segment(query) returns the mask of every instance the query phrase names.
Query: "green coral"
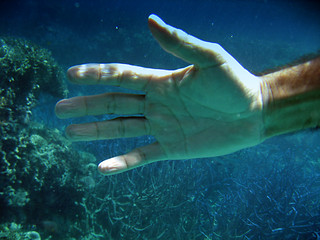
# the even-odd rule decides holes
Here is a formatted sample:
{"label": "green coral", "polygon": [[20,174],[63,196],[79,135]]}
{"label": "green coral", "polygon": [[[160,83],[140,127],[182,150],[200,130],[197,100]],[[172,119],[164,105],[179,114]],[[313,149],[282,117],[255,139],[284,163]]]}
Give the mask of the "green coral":
{"label": "green coral", "polygon": [[0,84],[1,89],[13,89],[14,91],[17,102],[25,103],[26,98],[30,93],[36,96],[40,91],[45,92],[57,97],[61,97],[65,96],[67,91],[63,73],[61,69],[54,59],[49,51],[38,46],[26,40],[5,37],[0,39],[0,63],[1,69],[0,76],[2,80]]}
{"label": "green coral", "polygon": [[[57,239],[61,239],[60,234],[69,230],[60,224],[60,229],[44,226],[43,222],[61,222],[67,219],[71,222],[82,216],[74,214],[77,208],[82,209],[74,203],[82,200],[85,191],[91,191],[95,186],[94,174],[97,174],[94,167],[95,157],[91,154],[78,151],[71,147],[71,142],[64,138],[62,133],[56,129],[50,129],[40,123],[31,121],[31,110],[36,104],[38,96],[43,93],[61,98],[66,96],[66,86],[61,69],[51,56],[50,52],[23,39],[5,38],[0,38],[0,161],[0,176],[1,180],[0,193],[0,239],[39,239],[38,230],[44,240],[54,234]],[[37,228],[37,232],[31,231],[35,227]],[[13,224],[9,222],[16,222],[20,225]],[[48,209],[54,209],[54,214]]]}
{"label": "green coral", "polygon": [[[92,175],[96,173],[96,168],[91,167],[96,160],[94,156],[88,153],[78,151],[71,147],[70,142],[62,136],[61,132],[55,129],[49,129],[40,123],[32,122],[25,128],[23,124],[15,123],[10,123],[0,126],[0,160],[1,183],[0,190],[0,210],[3,214],[0,217],[0,222],[18,222],[24,226],[30,222],[37,225],[37,229],[40,229],[41,235],[58,234],[45,231],[38,222],[54,217],[48,213],[48,208],[57,209],[57,213],[56,218],[60,219],[59,211],[64,211],[62,215],[70,220],[80,216],[75,216],[74,213],[77,208],[81,209],[80,206],[75,205],[74,201],[80,201],[83,197],[84,192],[92,189],[95,185],[95,181]],[[35,211],[42,214],[38,216],[34,215]],[[72,201],[69,200],[72,195]]]}
{"label": "green coral", "polygon": [[[41,237],[39,233],[35,231],[28,231],[26,232],[23,228],[21,224],[18,224],[14,222],[10,222],[12,223],[1,224],[0,227],[0,239],[11,240],[41,240]],[[46,238],[46,240],[52,239],[50,238]]]}

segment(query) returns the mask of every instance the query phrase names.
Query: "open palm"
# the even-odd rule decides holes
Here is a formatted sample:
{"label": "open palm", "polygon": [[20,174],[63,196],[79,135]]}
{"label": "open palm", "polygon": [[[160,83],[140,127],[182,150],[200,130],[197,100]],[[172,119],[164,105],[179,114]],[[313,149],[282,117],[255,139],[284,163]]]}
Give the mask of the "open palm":
{"label": "open palm", "polygon": [[227,154],[259,143],[263,140],[261,136],[263,128],[262,114],[261,79],[251,74],[244,68],[218,44],[202,41],[166,24],[154,14],[148,18],[151,32],[165,50],[193,65],[172,71],[168,70],[150,69],[123,64],[88,64],[71,67],[68,71],[70,81],[81,84],[102,84],[118,86],[146,92],[142,95],[134,94],[112,93],[90,96],[84,96],[61,100],[56,106],[56,115],[61,118],[77,117],[87,115],[110,114],[133,115],[142,114],[144,117],[122,117],[107,121],[70,125],[67,129],[67,136],[73,140],[93,140],[152,135],[157,139],[155,143],[136,149],[124,155],[105,160],[99,166],[100,172],[104,174],[112,174],[121,172],[159,160],[192,158],[217,156]]}

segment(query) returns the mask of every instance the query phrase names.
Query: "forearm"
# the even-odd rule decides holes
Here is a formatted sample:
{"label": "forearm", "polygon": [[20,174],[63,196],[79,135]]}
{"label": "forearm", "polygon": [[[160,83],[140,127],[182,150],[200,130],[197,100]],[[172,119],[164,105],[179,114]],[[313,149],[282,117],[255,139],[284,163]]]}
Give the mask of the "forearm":
{"label": "forearm", "polygon": [[262,76],[262,87],[263,105],[264,137],[266,138],[285,133],[296,131],[307,128],[320,127],[320,57],[305,63],[276,72]]}

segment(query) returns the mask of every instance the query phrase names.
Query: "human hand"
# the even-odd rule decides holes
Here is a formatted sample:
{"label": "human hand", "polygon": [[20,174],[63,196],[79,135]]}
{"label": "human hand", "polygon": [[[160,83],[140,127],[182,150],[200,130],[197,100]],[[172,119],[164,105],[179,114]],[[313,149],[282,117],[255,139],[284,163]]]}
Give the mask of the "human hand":
{"label": "human hand", "polygon": [[161,160],[166,160],[209,157],[224,155],[260,143],[263,139],[262,133],[263,129],[262,111],[261,78],[255,76],[242,67],[239,63],[218,44],[202,41],[166,24],[155,15],[151,15],[148,21],[150,30],[163,49],[191,64],[187,67],[175,70],[168,70],[150,69],[123,64],[88,64],[71,67],[68,71],[68,76],[71,82],[79,84],[98,84],[111,85],[145,92],[145,95],[114,93],[76,97],[59,101],[56,106],[56,115],[60,118],[78,117],[88,115],[111,114],[131,115],[142,114],[142,117],[122,117],[107,121],[71,125],[67,127],[66,134],[70,139],[75,141],[108,139],[152,135],[156,138],[156,142],[133,150],[128,153],[105,160],[99,164],[99,172],[109,175],[129,170],[142,165]]}

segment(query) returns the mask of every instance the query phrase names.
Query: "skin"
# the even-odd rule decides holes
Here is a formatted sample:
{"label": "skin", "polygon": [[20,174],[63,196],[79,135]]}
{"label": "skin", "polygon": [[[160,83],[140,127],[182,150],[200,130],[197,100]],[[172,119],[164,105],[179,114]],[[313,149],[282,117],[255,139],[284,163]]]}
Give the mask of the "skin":
{"label": "skin", "polygon": [[[129,116],[107,121],[71,125],[66,128],[67,137],[74,141],[86,141],[152,135],[158,140],[152,144],[135,149],[126,154],[108,159],[100,163],[98,169],[102,174],[109,175],[129,170],[142,165],[161,160],[185,159],[218,156],[228,154],[244,148],[258,144],[264,140],[263,131],[262,102],[261,85],[263,80],[247,71],[229,54],[219,44],[202,41],[180,30],[166,24],[157,16],[151,15],[148,20],[149,27],[154,37],[165,50],[192,65],[181,69],[169,70],[150,69],[124,64],[88,64],[71,67],[68,71],[68,76],[71,82],[79,84],[91,84],[112,85],[145,92],[144,95],[113,93],[91,96],[76,97],[59,101],[55,107],[56,115],[60,118],[70,118],[88,115],[111,114],[120,114]],[[140,113],[143,117],[129,117]]]}

